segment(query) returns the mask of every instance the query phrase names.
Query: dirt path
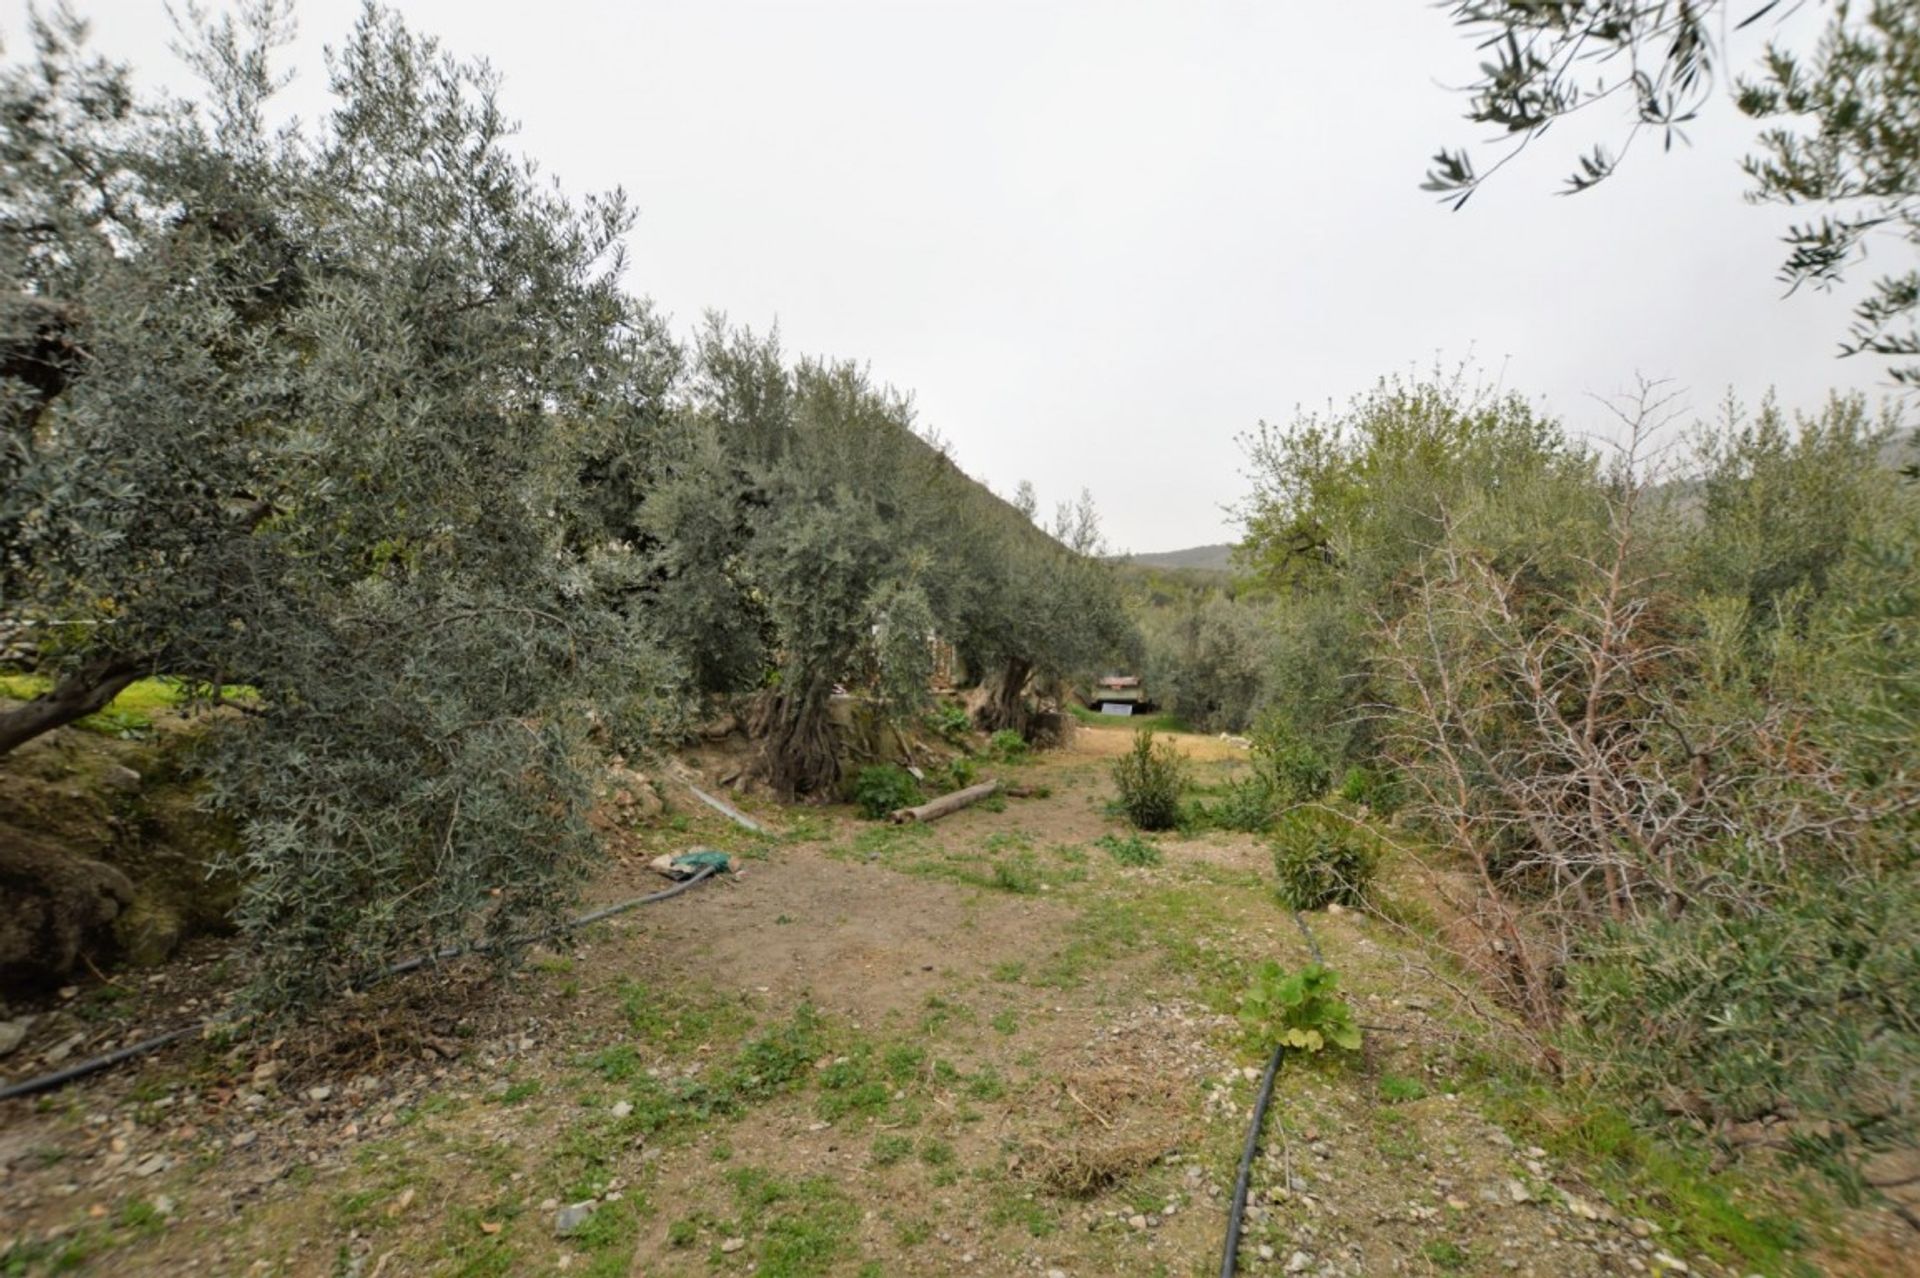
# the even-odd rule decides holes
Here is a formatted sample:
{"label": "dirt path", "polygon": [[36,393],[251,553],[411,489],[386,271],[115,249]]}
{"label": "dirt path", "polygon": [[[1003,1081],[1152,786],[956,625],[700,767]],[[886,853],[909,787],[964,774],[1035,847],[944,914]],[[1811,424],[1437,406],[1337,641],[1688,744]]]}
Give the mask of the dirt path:
{"label": "dirt path", "polygon": [[[574,952],[539,957],[503,996],[464,1006],[457,989],[420,982],[344,1008],[324,1048],[199,1049],[0,1113],[0,1273],[295,1275],[528,1274],[1190,1275],[1217,1270],[1226,1202],[1261,1058],[1229,1015],[1254,963],[1304,963],[1304,942],[1267,887],[1265,849],[1248,836],[1159,839],[1160,864],[1123,867],[1099,839],[1118,833],[1104,763],[1125,734],[1098,730],[1019,773],[1052,793],[906,830],[815,816],[732,879],[602,925]],[[1467,1013],[1382,924],[1347,913],[1310,922],[1370,1030],[1358,1060],[1291,1063],[1281,1077],[1242,1255],[1243,1273],[1723,1273],[1704,1256],[1671,1257],[1649,1225],[1617,1217],[1574,1171],[1502,1131],[1460,1087],[1474,1057]],[[665,827],[631,836],[630,857],[598,890],[609,900],[647,889],[644,856],[701,842],[752,851],[740,834],[689,803]],[[1241,766],[1224,742],[1188,738],[1205,780]]]}

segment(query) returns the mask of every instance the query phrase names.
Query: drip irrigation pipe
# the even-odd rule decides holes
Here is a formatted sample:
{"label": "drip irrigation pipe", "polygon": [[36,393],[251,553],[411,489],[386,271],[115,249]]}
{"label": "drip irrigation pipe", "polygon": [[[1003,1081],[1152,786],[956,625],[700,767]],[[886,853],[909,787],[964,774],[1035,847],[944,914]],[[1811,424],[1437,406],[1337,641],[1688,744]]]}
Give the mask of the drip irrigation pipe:
{"label": "drip irrigation pipe", "polygon": [[742,827],[763,836],[771,834],[769,830],[763,825],[730,805],[706,793],[690,783],[686,783],[686,787],[696,798]]}
{"label": "drip irrigation pipe", "polygon": [[[1229,1212],[1219,1278],[1236,1278],[1238,1251],[1253,1165],[1278,1072],[1285,1052],[1284,1044],[1276,1045],[1266,1067],[1257,1095],[1238,1170]],[[1324,963],[1317,943],[1298,912],[1289,910],[1291,917],[1303,935],[1315,963]]]}
{"label": "drip irrigation pipe", "polygon": [[[212,1028],[220,1022],[210,1019],[170,1031],[79,1062],[57,1071],[0,1087],[0,1102],[48,1091]],[[513,938],[510,944],[526,944],[552,937],[566,931],[594,923],[643,905],[671,898],[694,887],[718,873],[716,866],[702,866],[694,875],[666,889],[595,910],[559,926],[531,936]],[[496,948],[498,942],[450,947],[397,962],[365,982],[372,985],[430,964]]]}

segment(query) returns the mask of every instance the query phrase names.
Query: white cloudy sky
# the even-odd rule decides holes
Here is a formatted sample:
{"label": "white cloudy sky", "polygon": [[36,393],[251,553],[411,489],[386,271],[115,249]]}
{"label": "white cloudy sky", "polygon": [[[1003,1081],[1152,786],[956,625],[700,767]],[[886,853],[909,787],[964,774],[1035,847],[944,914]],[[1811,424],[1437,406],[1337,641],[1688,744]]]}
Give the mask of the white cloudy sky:
{"label": "white cloudy sky", "polygon": [[[1530,153],[1460,214],[1444,212],[1417,184],[1435,147],[1477,140],[1445,85],[1470,78],[1476,55],[1427,0],[1121,3],[1117,0],[398,0],[411,23],[499,69],[527,151],[575,191],[623,185],[642,215],[631,242],[630,282],[688,329],[708,307],[759,327],[778,321],[791,350],[865,358],[877,376],[908,390],[966,468],[1005,494],[1029,477],[1046,503],[1090,486],[1119,547],[1152,551],[1231,537],[1222,508],[1242,491],[1239,431],[1360,392],[1382,373],[1471,356],[1503,384],[1539,398],[1581,431],[1604,428],[1592,395],[1619,392],[1637,373],[1673,379],[1704,412],[1729,388],[1811,405],[1833,385],[1878,389],[1879,369],[1831,357],[1845,325],[1846,297],[1784,296],[1773,278],[1786,213],[1744,205],[1737,159],[1753,131],[1728,108],[1696,128],[1691,148],[1668,156],[1646,141],[1614,182],[1574,200],[1555,196],[1567,148]],[[103,48],[145,72],[148,83],[185,88],[161,0],[75,0]],[[358,0],[303,0],[290,103],[307,115],[323,105],[321,47],[349,29]],[[0,33],[17,49],[24,0],[0,0]]]}

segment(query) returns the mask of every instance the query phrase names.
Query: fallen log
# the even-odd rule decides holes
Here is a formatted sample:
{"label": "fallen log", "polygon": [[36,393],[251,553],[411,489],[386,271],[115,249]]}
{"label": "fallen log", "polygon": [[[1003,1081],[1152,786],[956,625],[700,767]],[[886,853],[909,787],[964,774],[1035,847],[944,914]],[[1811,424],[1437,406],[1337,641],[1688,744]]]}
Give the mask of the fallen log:
{"label": "fallen log", "polygon": [[940,797],[920,805],[898,809],[890,813],[889,820],[895,824],[932,821],[972,804],[993,794],[1001,788],[998,780],[991,780]]}

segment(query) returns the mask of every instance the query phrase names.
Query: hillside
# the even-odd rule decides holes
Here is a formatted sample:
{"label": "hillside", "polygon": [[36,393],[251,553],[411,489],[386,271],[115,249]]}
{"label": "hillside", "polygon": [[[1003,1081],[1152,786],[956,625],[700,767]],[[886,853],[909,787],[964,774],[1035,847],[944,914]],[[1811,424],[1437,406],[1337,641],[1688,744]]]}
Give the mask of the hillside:
{"label": "hillside", "polygon": [[1162,552],[1132,554],[1126,557],[1126,562],[1139,566],[1181,569],[1197,569],[1222,572],[1231,570],[1232,543],[1219,543]]}

